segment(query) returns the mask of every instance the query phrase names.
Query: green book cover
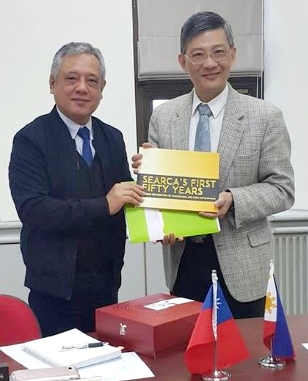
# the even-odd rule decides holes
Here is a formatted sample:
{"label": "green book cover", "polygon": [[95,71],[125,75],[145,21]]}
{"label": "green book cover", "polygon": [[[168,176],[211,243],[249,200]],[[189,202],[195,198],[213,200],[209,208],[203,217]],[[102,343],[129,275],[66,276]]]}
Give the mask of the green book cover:
{"label": "green book cover", "polygon": [[172,233],[177,237],[187,237],[191,236],[218,233],[220,231],[220,227],[218,218],[206,218],[201,216],[196,212],[169,210],[158,210],[136,207],[129,205],[125,205],[124,209],[127,227],[127,232],[129,241],[134,243],[161,240],[163,236]]}

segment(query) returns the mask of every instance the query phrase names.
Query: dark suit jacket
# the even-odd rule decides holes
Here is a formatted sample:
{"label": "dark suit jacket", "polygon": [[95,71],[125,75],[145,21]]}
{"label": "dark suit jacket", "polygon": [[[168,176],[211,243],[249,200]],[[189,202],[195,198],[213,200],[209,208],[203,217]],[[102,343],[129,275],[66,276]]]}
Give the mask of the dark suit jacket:
{"label": "dark suit jacket", "polygon": [[[68,129],[54,108],[50,113],[39,117],[23,128],[15,135],[9,168],[9,179],[12,196],[20,219],[23,225],[21,235],[21,249],[26,267],[26,274],[25,285],[31,289],[54,296],[70,299],[74,278],[78,235],[81,230],[88,229],[96,222],[103,219],[109,221],[107,225],[112,237],[111,251],[116,282],[118,287],[120,287],[125,245],[125,224],[123,210],[110,217],[105,195],[95,199],[78,199],[76,186],[78,171],[76,147]],[[118,182],[131,180],[124,141],[120,131],[92,116],[92,122],[94,133],[94,148],[101,164],[107,194],[113,185]]]}

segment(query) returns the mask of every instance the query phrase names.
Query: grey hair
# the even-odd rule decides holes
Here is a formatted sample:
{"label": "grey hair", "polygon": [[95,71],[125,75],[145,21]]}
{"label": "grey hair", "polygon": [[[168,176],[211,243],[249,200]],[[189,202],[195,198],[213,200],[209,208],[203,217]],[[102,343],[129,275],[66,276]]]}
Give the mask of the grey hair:
{"label": "grey hair", "polygon": [[231,26],[219,15],[213,12],[204,11],[202,12],[198,12],[192,15],[184,24],[181,30],[180,39],[180,47],[181,53],[185,53],[187,44],[197,35],[203,32],[210,30],[219,29],[224,29],[228,43],[230,47],[234,46],[233,34]]}
{"label": "grey hair", "polygon": [[94,48],[91,44],[84,42],[70,42],[70,43],[63,45],[56,53],[53,59],[51,69],[50,75],[55,79],[58,74],[64,58],[66,56],[71,56],[81,54],[90,54],[94,56],[98,59],[100,67],[101,75],[104,80],[106,76],[106,71],[105,64],[103,56],[101,52],[98,48]]}

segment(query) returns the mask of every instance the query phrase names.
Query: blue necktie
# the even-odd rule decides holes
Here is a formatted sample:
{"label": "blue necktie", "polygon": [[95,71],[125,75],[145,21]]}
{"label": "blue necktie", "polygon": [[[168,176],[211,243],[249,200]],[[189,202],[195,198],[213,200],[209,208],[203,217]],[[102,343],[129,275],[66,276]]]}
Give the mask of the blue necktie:
{"label": "blue necktie", "polygon": [[[200,115],[196,131],[195,141],[195,145],[194,150],[197,151],[206,151],[211,152],[211,139],[210,135],[209,116],[211,115],[211,111],[208,105],[204,104],[199,104],[198,109]],[[203,243],[206,235],[201,235],[199,236],[195,236],[191,237],[191,240],[196,243]]]}
{"label": "blue necktie", "polygon": [[78,134],[82,139],[83,140],[82,155],[83,158],[86,162],[89,167],[91,167],[91,166],[93,159],[90,142],[90,132],[88,128],[86,127],[84,127],[79,129]]}
{"label": "blue necktie", "polygon": [[206,151],[210,152],[211,150],[211,139],[210,132],[209,117],[211,114],[211,110],[207,104],[200,104],[198,107],[199,113],[200,115],[199,120],[196,131],[195,144],[194,150],[197,151]]}

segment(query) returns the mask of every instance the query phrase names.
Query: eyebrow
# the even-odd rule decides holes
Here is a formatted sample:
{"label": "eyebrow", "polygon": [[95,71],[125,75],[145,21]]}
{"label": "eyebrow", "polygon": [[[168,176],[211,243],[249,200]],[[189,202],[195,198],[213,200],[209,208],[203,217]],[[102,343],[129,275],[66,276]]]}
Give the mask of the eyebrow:
{"label": "eyebrow", "polygon": [[[208,48],[213,49],[223,47],[229,47],[229,45],[227,44],[222,43],[220,44],[216,44]],[[206,48],[202,47],[196,47],[192,49],[192,51],[201,50],[207,50]]]}

